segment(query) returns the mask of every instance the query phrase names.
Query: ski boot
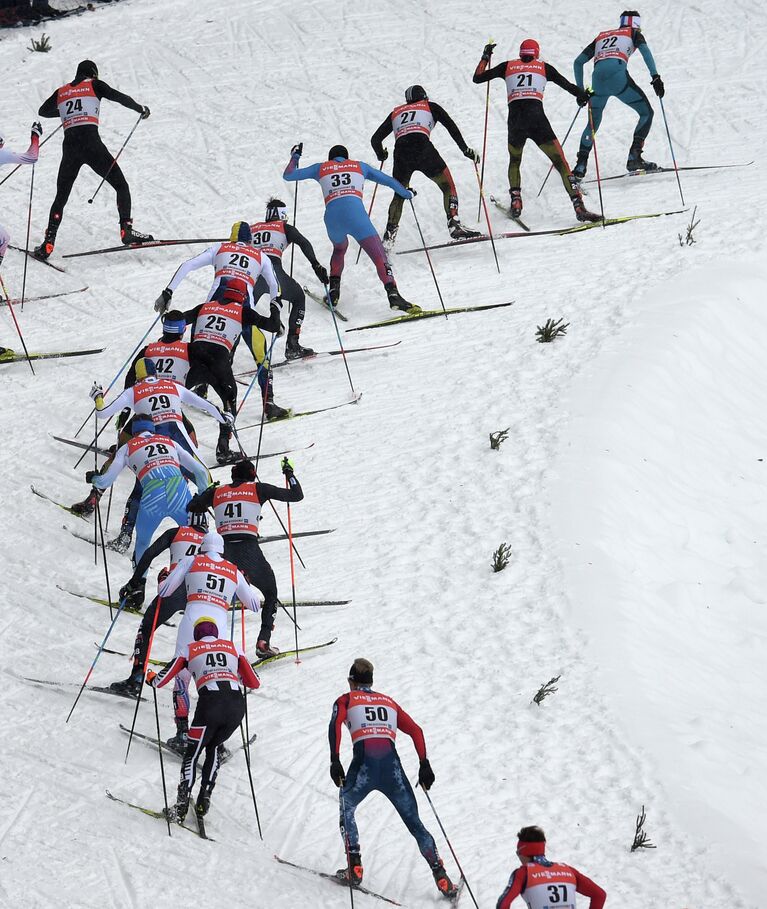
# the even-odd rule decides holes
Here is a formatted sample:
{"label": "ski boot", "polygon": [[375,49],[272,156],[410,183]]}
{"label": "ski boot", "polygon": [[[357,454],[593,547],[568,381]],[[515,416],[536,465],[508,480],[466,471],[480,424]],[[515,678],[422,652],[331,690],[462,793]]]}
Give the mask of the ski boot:
{"label": "ski boot", "polygon": [[272,421],[288,417],[290,412],[288,410],[277,405],[276,405],[273,400],[265,402],[265,416],[267,421]]}
{"label": "ski boot", "polygon": [[102,492],[93,487],[86,498],[82,501],[72,505],[70,510],[74,513],[83,517],[88,517],[95,511],[96,507],[100,500]]}
{"label": "ski boot", "polygon": [[273,647],[267,639],[262,638],[257,641],[256,648],[257,656],[262,659],[278,655],[280,651],[277,648]]}
{"label": "ski boot", "polygon": [[388,222],[382,238],[383,245],[386,251],[388,252],[392,250],[395,243],[399,226]]}
{"label": "ski boot", "polygon": [[334,276],[330,275],[328,284],[329,290],[329,302],[332,307],[337,307],[340,296],[340,288],[341,280],[340,276]]}
{"label": "ski boot", "polygon": [[232,756],[232,752],[226,747],[224,743],[219,744],[217,747],[219,763],[222,764],[229,760]]}
{"label": "ski boot", "polygon": [[0,347],[0,362],[13,360],[12,359],[16,356],[15,352],[11,349],[3,347]]}
{"label": "ski boot", "polygon": [[450,236],[453,239],[467,239],[481,236],[481,232],[465,228],[457,217],[452,217],[448,219],[447,225]]}
{"label": "ski boot", "polygon": [[189,809],[190,793],[186,780],[182,780],[179,785],[177,791],[177,800],[175,805],[167,809],[163,809],[163,813],[168,817],[168,819],[179,824],[183,824]]}
{"label": "ski boot", "polygon": [[106,547],[112,551],[122,554],[126,553],[130,547],[132,541],[133,525],[123,525],[117,537],[106,544]]}
{"label": "ski boot", "polygon": [[587,171],[589,151],[579,150],[577,157],[576,165],[572,172],[572,176],[576,182],[580,182],[585,176]]}
{"label": "ski boot", "polygon": [[176,734],[172,737],[166,740],[166,745],[173,751],[182,756],[184,755],[188,742],[188,717],[175,717],[176,729]]}
{"label": "ski boot", "polygon": [[114,691],[122,695],[139,698],[143,681],[143,671],[134,669],[131,674],[127,679],[115,682],[110,684],[110,690]]}
{"label": "ski boot", "polygon": [[289,334],[286,342],[285,353],[285,358],[289,361],[312,356],[316,353],[313,349],[301,346],[298,335],[293,335]]}
{"label": "ski boot", "polygon": [[510,204],[509,215],[514,221],[522,217],[523,205],[520,189],[510,189]]}
{"label": "ski boot", "polygon": [[643,142],[633,144],[630,150],[626,165],[628,173],[633,173],[637,171],[652,172],[660,169],[657,163],[644,160],[642,157]]}
{"label": "ski boot", "polygon": [[134,230],[132,220],[122,220],[120,223],[120,235],[122,243],[127,246],[145,243],[154,241],[154,236]]}
{"label": "ski boot", "polygon": [[576,217],[579,222],[591,222],[593,223],[602,221],[602,216],[586,209],[580,191],[576,196],[572,196],[571,199]]}
{"label": "ski boot", "polygon": [[196,816],[199,818],[205,817],[209,810],[211,794],[215,784],[208,783],[201,785],[195,805]]}
{"label": "ski boot", "polygon": [[451,881],[445,870],[440,859],[437,865],[433,866],[432,871],[436,885],[441,894],[450,899],[454,899],[458,894],[458,889]]}
{"label": "ski boot", "polygon": [[343,868],[337,870],[335,875],[336,879],[348,884],[350,881],[350,869],[351,871],[351,882],[352,886],[357,887],[362,884],[364,871],[361,861],[361,856],[359,852],[349,852],[349,864]]}
{"label": "ski boot", "polygon": [[395,283],[392,282],[385,285],[385,289],[387,294],[390,309],[402,311],[407,314],[414,315],[421,312],[420,307],[405,300],[399,293]]}
{"label": "ski boot", "polygon": [[229,445],[229,433],[225,430],[220,433],[216,448],[216,460],[219,465],[231,464],[241,459],[240,454],[232,451]]}
{"label": "ski boot", "polygon": [[58,228],[49,227],[46,229],[43,242],[37,247],[33,248],[32,255],[42,261],[46,261],[52,253],[55,247],[55,242]]}

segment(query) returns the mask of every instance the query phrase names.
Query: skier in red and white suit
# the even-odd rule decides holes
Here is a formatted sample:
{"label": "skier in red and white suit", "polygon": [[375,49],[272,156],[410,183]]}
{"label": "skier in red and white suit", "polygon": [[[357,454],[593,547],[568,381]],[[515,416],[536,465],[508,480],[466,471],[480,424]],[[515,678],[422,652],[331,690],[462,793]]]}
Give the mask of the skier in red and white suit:
{"label": "skier in red and white suit", "polygon": [[602,909],[606,899],[606,892],[594,882],[571,866],[548,860],[545,856],[546,839],[543,830],[535,825],[520,829],[518,834],[517,855],[522,865],[513,872],[506,887],[497,902],[496,909],[508,909],[516,897],[521,896],[531,909],[576,909],[576,892],[590,898],[590,909]]}
{"label": "skier in red and white suit", "polygon": [[[16,153],[4,147],[4,138],[0,135],[0,166],[7,164],[34,164],[38,161],[39,149],[39,140],[43,130],[41,124],[37,122],[32,124],[30,145],[28,150],[23,153]],[[1,266],[10,241],[10,235],[6,229],[0,225],[0,264]]]}
{"label": "skier in red and white suit", "polygon": [[179,654],[157,674],[147,678],[147,683],[157,688],[164,686],[181,671],[188,672],[194,678],[199,697],[183,760],[176,804],[169,812],[170,818],[182,824],[187,814],[199,756],[205,751],[200,788],[196,803],[196,814],[201,817],[207,813],[219,766],[219,748],[239,726],[245,713],[245,704],[240,685],[253,689],[260,687],[259,679],[241,650],[230,640],[220,637],[217,624],[204,616],[195,624],[192,642],[188,644],[183,653]]}

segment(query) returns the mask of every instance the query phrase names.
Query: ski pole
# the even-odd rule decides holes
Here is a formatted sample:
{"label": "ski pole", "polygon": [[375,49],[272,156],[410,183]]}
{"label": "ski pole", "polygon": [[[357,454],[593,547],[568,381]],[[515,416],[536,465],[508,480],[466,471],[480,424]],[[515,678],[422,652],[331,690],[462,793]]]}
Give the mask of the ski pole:
{"label": "ski pole", "polygon": [[597,147],[591,102],[589,100],[588,107],[588,113],[595,159],[595,165],[597,182],[603,229],[605,228],[604,217],[605,219],[601,182]]}
{"label": "ski pole", "polygon": [[157,689],[152,685],[156,725],[157,739],[164,801],[165,815],[169,837],[172,837],[168,802],[166,780],[164,770],[164,763],[162,747],[157,696]]}
{"label": "ski pole", "polygon": [[[560,145],[563,148],[573,128],[581,109],[582,108],[578,107],[571,123]],[[552,163],[537,194],[539,198],[554,168],[554,164]]]}
{"label": "ski pole", "polygon": [[23,274],[22,281],[21,310],[23,311],[26,292],[26,284],[29,253],[29,248],[31,229],[31,220],[34,186],[35,166],[32,163],[31,170],[30,188],[28,210],[28,219],[25,246],[25,252]]}
{"label": "ski pole", "polygon": [[[141,696],[140,692],[143,688],[146,680],[147,668],[152,648],[154,635],[156,629],[158,616],[162,606],[162,598],[158,594],[149,641],[142,671],[142,678],[141,687],[136,699],[136,706],[130,731],[124,763],[127,763],[136,722],[139,706],[141,702]],[[158,732],[158,742],[159,740],[159,730]]]}
{"label": "ski pole", "polygon": [[664,105],[663,98],[659,96],[659,99],[665,127],[673,162],[681,200],[682,204],[685,205],[685,202],[681,185],[678,167],[669,128]]}
{"label": "ski pole", "polygon": [[425,242],[424,236],[420,227],[413,203],[412,197],[410,200],[411,207],[425,254],[434,280],[440,302],[447,320],[448,318],[438,281],[435,273],[430,255]]}
{"label": "ski pole", "polygon": [[[295,642],[295,662],[298,666],[301,662],[298,653],[298,625],[296,615],[296,595],[295,572],[292,543],[292,530],[291,509],[290,502],[287,502],[287,511],[288,535],[290,549],[290,560],[291,580]],[[287,475],[285,481],[286,488],[289,488],[289,483]],[[285,458],[283,463],[287,462],[288,458]]]}
{"label": "ski pole", "polygon": [[[299,181],[295,181],[294,198],[293,221],[293,227],[295,227],[297,218],[297,202]],[[291,252],[289,276],[292,278],[293,274],[295,243],[291,244]]]}
{"label": "ski pole", "polygon": [[479,188],[480,200],[481,204],[484,208],[485,216],[489,235],[498,273],[500,274],[500,268],[488,211],[480,177],[479,170],[476,161],[474,161],[474,168]]}
{"label": "ski pole", "polygon": [[440,828],[458,868],[476,908],[478,909],[477,901],[475,897],[451,843],[446,833],[445,829],[430,797],[426,789],[421,787],[431,807]]}
{"label": "ski pole", "polygon": [[107,509],[107,513],[105,523],[105,532],[108,532],[112,500],[113,488],[113,484],[109,490],[108,504]]}
{"label": "ski pole", "polygon": [[110,585],[108,565],[107,561],[104,534],[100,509],[100,502],[98,499],[96,505],[97,522],[98,530],[100,538],[102,557],[105,575],[107,594],[107,599],[109,603],[110,617],[112,616],[112,605]]}
{"label": "ski pole", "polygon": [[[490,87],[490,80],[486,84],[486,99],[484,119],[481,169],[479,185],[480,189],[480,199],[478,209],[477,222],[479,223],[481,216],[482,195],[484,183],[484,177],[486,157],[487,138],[489,109]],[[489,39],[487,44],[492,44],[493,40]],[[489,67],[491,59],[487,61],[487,66]],[[489,57],[492,58],[492,51]]]}
{"label": "ski pole", "polygon": [[[374,205],[379,184],[375,183],[371,201],[367,212],[368,218],[370,218]],[[361,244],[358,248],[357,256],[355,261],[355,265],[359,263],[362,249]],[[382,158],[379,162],[379,169],[383,171],[383,166],[386,160]]]}
{"label": "ski pole", "polygon": [[[263,837],[258,808],[256,795],[252,777],[251,762],[249,746],[249,737],[246,739],[246,731],[243,730],[243,725],[241,722],[240,727],[243,740],[243,751],[245,756],[250,788],[252,797],[259,835],[260,838],[263,842]],[[244,720],[245,729],[247,730],[248,724],[247,691],[243,694],[245,707]]]}
{"label": "ski pole", "polygon": [[349,892],[351,909],[354,909],[354,903],[352,877],[351,855],[346,828],[346,820],[345,801],[343,793],[343,784],[339,789],[339,796],[341,812],[340,815],[340,827],[343,838],[347,862],[347,868]]}
{"label": "ski pole", "polygon": [[114,627],[118,618],[126,603],[126,597],[120,599],[118,610],[114,616],[94,659],[87,673],[79,691],[67,717],[65,722],[68,723],[74,710],[99,658]]}
{"label": "ski pole", "polygon": [[88,204],[92,204],[101,187],[104,183],[109,175],[112,169],[116,164],[123,150],[124,150],[138,126],[144,117],[143,111],[139,116],[137,121],[131,130],[116,156],[115,156],[101,180],[92,197],[87,200]]}
{"label": "ski pole", "polygon": [[[39,148],[42,148],[49,140],[51,138],[62,128],[63,124],[59,124],[43,141],[39,143]],[[11,176],[23,166],[22,164],[18,164],[17,166],[0,181],[0,186],[4,184]]]}
{"label": "ski pole", "polygon": [[33,375],[36,375],[33,367],[32,362],[23,337],[13,306],[11,299],[7,291],[2,275],[0,275],[0,284],[12,317],[28,363]]}
{"label": "ski pole", "polygon": [[[94,439],[93,443],[94,461],[94,471],[98,470],[97,458],[98,422],[96,411],[94,409]],[[98,531],[100,527],[100,514],[97,514],[97,519],[94,523],[94,565],[98,565]],[[111,597],[109,597],[110,607],[110,617],[111,615]]]}
{"label": "ski pole", "polygon": [[[135,355],[141,347],[146,339],[154,328],[157,323],[162,317],[159,313],[133,350],[128,358],[108,385],[104,393],[106,395],[111,389],[122,373],[132,361]],[[95,412],[95,406],[89,413],[73,437],[77,438],[79,434],[85,426],[93,413]]]}
{"label": "ski pole", "polygon": [[357,395],[353,383],[348,364],[345,349],[342,341],[334,306],[331,302],[329,285],[323,285],[327,302],[333,319],[334,326],[341,351],[348,379],[352,393],[356,399]]}

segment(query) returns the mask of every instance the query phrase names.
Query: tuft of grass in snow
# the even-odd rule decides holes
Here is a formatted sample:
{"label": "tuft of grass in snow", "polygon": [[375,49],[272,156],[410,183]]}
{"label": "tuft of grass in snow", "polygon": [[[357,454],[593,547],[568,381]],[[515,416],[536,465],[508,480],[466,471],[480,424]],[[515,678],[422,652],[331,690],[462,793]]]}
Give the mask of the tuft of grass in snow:
{"label": "tuft of grass in snow", "polygon": [[643,805],[641,811],[637,817],[634,838],[631,848],[632,853],[642,848],[649,849],[654,849],[657,847],[651,843],[647,834],[643,829],[646,818],[645,809]]}
{"label": "tuft of grass in snow", "polygon": [[504,542],[502,542],[493,554],[492,568],[494,572],[500,572],[506,568],[510,560],[512,549],[511,551],[511,546]]}
{"label": "tuft of grass in snow", "polygon": [[34,52],[49,52],[52,48],[49,37],[44,32],[40,39],[31,38],[30,44],[27,49]]}
{"label": "tuft of grass in snow", "polygon": [[539,705],[548,696],[555,693],[558,689],[555,684],[560,680],[561,675],[557,675],[559,676],[551,678],[548,682],[542,684],[533,698],[533,702]]}
{"label": "tuft of grass in snow", "polygon": [[700,222],[700,219],[696,220],[695,218],[697,210],[697,206],[695,206],[689,224],[686,229],[686,235],[683,239],[682,233],[678,234],[678,238],[680,247],[695,245],[696,240],[693,234],[694,231]]}
{"label": "tuft of grass in snow", "polygon": [[489,434],[490,444],[490,448],[493,450],[499,450],[502,444],[507,438],[510,428],[509,426],[508,428],[494,432]]}
{"label": "tuft of grass in snow", "polygon": [[570,323],[564,323],[562,318],[555,320],[549,318],[543,326],[537,326],[536,335],[538,343],[546,343],[551,342],[561,335],[565,335]]}

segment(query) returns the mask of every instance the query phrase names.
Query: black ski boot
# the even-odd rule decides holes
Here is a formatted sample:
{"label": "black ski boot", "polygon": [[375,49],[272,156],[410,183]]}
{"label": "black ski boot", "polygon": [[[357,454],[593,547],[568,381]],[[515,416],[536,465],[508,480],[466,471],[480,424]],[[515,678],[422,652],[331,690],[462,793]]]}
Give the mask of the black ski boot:
{"label": "black ski boot", "polygon": [[510,189],[510,203],[509,216],[515,220],[520,219],[523,211],[523,203],[520,189]]}
{"label": "black ski boot", "polygon": [[198,817],[205,817],[209,811],[211,795],[215,784],[202,784],[196,801],[195,807],[196,813]]}
{"label": "black ski boot", "polygon": [[267,421],[271,421],[283,419],[289,416],[290,411],[275,404],[273,400],[268,400],[265,405],[265,416]]}
{"label": "black ski boot", "polygon": [[576,165],[572,172],[572,176],[576,182],[580,182],[586,175],[588,164],[589,150],[579,149],[577,156]]}
{"label": "black ski boot", "polygon": [[340,296],[340,288],[341,280],[340,276],[334,276],[330,275],[328,286],[329,288],[329,302],[333,307],[337,307]]}
{"label": "black ski boot", "polygon": [[179,785],[177,791],[177,799],[175,805],[166,810],[168,819],[179,824],[183,824],[189,809],[190,793],[188,785],[186,781],[182,780]]}
{"label": "black ski boot", "polygon": [[229,444],[229,434],[224,430],[220,433],[216,449],[216,460],[219,465],[223,465],[233,463],[241,459],[240,454],[231,450]]}
{"label": "black ski boot", "polygon": [[633,173],[637,171],[651,172],[659,170],[657,163],[644,160],[642,157],[643,142],[635,142],[630,149],[626,165],[628,173]]}
{"label": "black ski boot", "polygon": [[463,227],[460,221],[457,217],[452,217],[448,219],[447,225],[449,233],[452,239],[467,239],[481,236],[481,232]]}
{"label": "black ski boot", "polygon": [[135,697],[139,697],[143,681],[143,671],[134,669],[131,674],[127,679],[111,683],[110,690],[117,692],[126,696]]}
{"label": "black ski boot", "polygon": [[350,852],[348,865],[343,868],[337,870],[335,875],[338,880],[348,883],[350,879],[350,868],[351,870],[351,884],[356,887],[360,886],[363,880],[364,870],[361,861],[361,856],[359,852]]}
{"label": "black ski boot", "polygon": [[188,717],[175,717],[176,729],[176,734],[172,737],[166,740],[166,745],[178,754],[184,756],[188,742]]}
{"label": "black ski boot", "polygon": [[301,346],[298,335],[293,335],[289,334],[286,341],[285,354],[286,360],[294,360],[312,356],[316,353],[313,349]]}
{"label": "black ski boot", "polygon": [[385,288],[391,310],[398,310],[408,314],[414,315],[421,312],[420,307],[405,300],[400,294],[395,283],[392,282],[385,285]]}
{"label": "black ski boot", "polygon": [[133,525],[127,524],[123,524],[117,537],[107,543],[106,547],[111,550],[121,554],[125,554],[131,546],[133,530]]}
{"label": "black ski boot", "polygon": [[151,242],[155,239],[152,235],[134,230],[132,220],[124,220],[120,222],[120,232],[121,240],[124,245],[133,245]]}
{"label": "black ski boot", "polygon": [[387,252],[391,250],[395,243],[399,226],[388,222],[382,238],[383,245]]}
{"label": "black ski boot", "polygon": [[433,866],[432,871],[436,885],[442,895],[450,899],[454,899],[458,894],[458,889],[451,881],[445,870],[441,860],[440,860],[437,865]]}
{"label": "black ski boot", "polygon": [[71,511],[75,514],[85,517],[92,515],[104,492],[93,487],[90,491],[88,495],[83,501],[76,503],[71,506]]}
{"label": "black ski boot", "polygon": [[[579,190],[576,195],[571,196],[571,200],[573,205],[575,215],[578,221],[583,222],[591,222],[593,223],[602,221],[602,215],[588,211],[585,206],[581,194]],[[578,185],[573,180],[573,189]]]}
{"label": "black ski boot", "polygon": [[42,243],[32,251],[32,255],[39,260],[46,261],[52,253],[55,247],[55,243],[58,227],[53,227],[49,226],[45,232],[44,239]]}

